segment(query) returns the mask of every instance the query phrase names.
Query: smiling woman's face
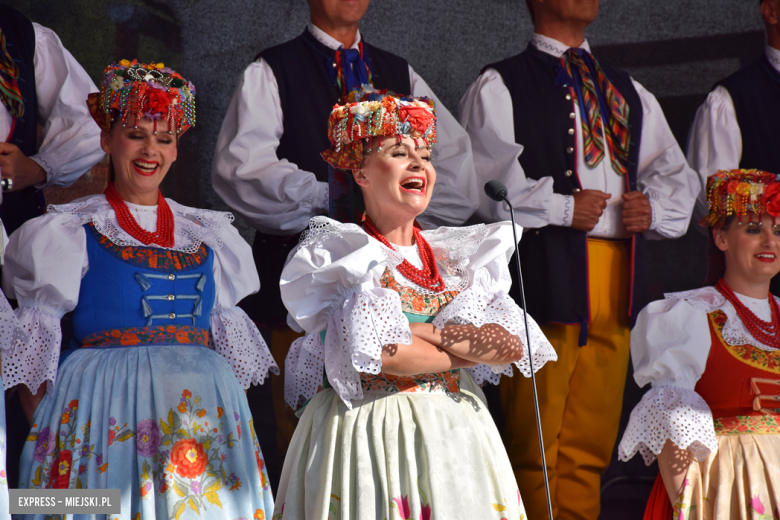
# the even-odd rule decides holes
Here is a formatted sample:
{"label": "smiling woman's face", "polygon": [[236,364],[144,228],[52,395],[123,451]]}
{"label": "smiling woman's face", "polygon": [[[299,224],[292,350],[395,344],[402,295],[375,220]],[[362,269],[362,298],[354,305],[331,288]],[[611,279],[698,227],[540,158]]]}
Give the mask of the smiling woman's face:
{"label": "smiling woman's face", "polygon": [[754,214],[752,222],[748,222],[748,216],[742,216],[742,222],[739,226],[737,218],[725,229],[713,230],[713,236],[716,246],[725,253],[726,263],[726,272],[732,276],[736,275],[741,279],[749,280],[755,282],[769,282],[780,270],[780,224],[774,227],[772,217],[765,213],[760,217],[761,226]]}
{"label": "smiling woman's face", "polygon": [[138,204],[157,204],[157,189],[177,157],[177,138],[175,134],[168,134],[168,124],[164,121],[158,121],[157,134],[154,134],[154,123],[147,119],[140,119],[133,122],[129,117],[126,128],[118,123],[113,125],[110,133],[103,132],[101,139],[102,148],[106,153],[110,153],[115,175],[115,186],[117,191],[124,200]]}
{"label": "smiling woman's face", "polygon": [[[379,139],[374,139],[374,150],[364,156],[363,168],[354,172],[355,182],[362,187],[367,212],[375,222],[383,218],[391,218],[395,220],[413,220],[426,209],[430,201],[436,178],[436,173],[431,163],[431,150],[426,146],[419,148],[411,137],[405,137],[399,143],[396,137],[381,138],[381,147],[377,151]],[[418,140],[419,144],[424,144],[422,140]]]}

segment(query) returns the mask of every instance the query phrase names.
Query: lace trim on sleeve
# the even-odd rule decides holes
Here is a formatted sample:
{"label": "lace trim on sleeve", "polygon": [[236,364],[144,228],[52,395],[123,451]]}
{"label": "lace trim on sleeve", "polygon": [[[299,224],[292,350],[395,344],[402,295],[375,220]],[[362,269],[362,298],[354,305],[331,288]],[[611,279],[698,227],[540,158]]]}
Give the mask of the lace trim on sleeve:
{"label": "lace trim on sleeve", "polygon": [[241,308],[236,307],[215,309],[211,316],[211,340],[213,349],[227,360],[233,369],[242,387],[246,389],[252,385],[262,384],[267,376],[269,371],[278,375],[279,369],[258,329]]}
{"label": "lace trim on sleeve", "polygon": [[[174,235],[175,244],[172,250],[192,254],[198,251],[202,242],[215,250],[221,249],[223,242],[221,237],[225,227],[231,225],[234,219],[232,213],[186,207],[166,198],[174,215],[175,226]],[[79,227],[92,222],[99,233],[118,246],[147,247],[130,235],[119,226],[115,213],[103,196],[94,196],[89,198],[62,205],[50,205],[46,211],[55,214],[64,214],[67,218],[66,224],[73,227]]]}
{"label": "lace trim on sleeve", "polygon": [[351,400],[364,398],[359,373],[363,372],[375,374],[380,373],[382,348],[387,344],[412,344],[412,337],[408,321],[401,309],[398,292],[377,288],[355,293],[341,301],[334,302],[334,309],[329,319],[325,342],[325,367],[328,380],[350,410]]}
{"label": "lace trim on sleeve", "polygon": [[323,369],[325,360],[324,347],[319,334],[310,334],[294,341],[291,346],[285,361],[284,389],[285,401],[295,410],[317,393],[323,378]]}
{"label": "lace trim on sleeve", "polygon": [[[496,324],[501,326],[511,334],[519,337],[523,346],[523,357],[515,363],[525,377],[531,376],[528,347],[526,340],[523,312],[505,292],[499,291],[491,296],[482,287],[475,285],[461,293],[444,308],[433,321],[434,326],[440,329],[448,323],[463,324],[472,324],[478,328],[486,324]],[[548,361],[557,361],[557,354],[535,321],[528,315],[529,331],[534,368],[536,372]],[[481,364],[469,370],[475,381],[481,378],[495,384],[503,373],[511,374],[511,368],[508,363],[500,365],[486,365],[495,377],[488,376]]]}
{"label": "lace trim on sleeve", "polygon": [[668,387],[655,387],[645,394],[640,402],[631,413],[629,423],[619,446],[619,459],[628,462],[639,450],[646,464],[650,465],[661,451],[667,440],[671,440],[681,449],[686,449],[691,452],[696,460],[700,462],[711,452],[717,452],[717,444],[711,412],[705,401],[695,391],[682,388]]}
{"label": "lace trim on sleeve", "polygon": [[25,384],[34,395],[42,383],[47,382],[47,392],[51,392],[56,378],[61,345],[62,332],[59,319],[53,315],[34,308],[24,306],[17,309],[16,316],[27,338],[25,342],[19,345],[8,355],[4,355],[2,362],[3,380],[6,388],[11,388],[19,384]]}
{"label": "lace trim on sleeve", "polygon": [[[493,365],[480,364],[466,370],[470,375],[477,385],[481,385],[485,382],[488,382],[494,385],[498,385],[502,375],[513,376],[513,372],[511,364]],[[494,368],[505,368],[502,372],[496,373]]]}
{"label": "lace trim on sleeve", "polygon": [[28,338],[22,326],[11,307],[6,298],[0,294],[0,352],[2,352],[4,357],[13,352],[17,347],[26,343]]}
{"label": "lace trim on sleeve", "polygon": [[716,310],[722,310],[726,315],[727,319],[722,331],[722,337],[727,344],[732,346],[739,345],[751,345],[766,351],[773,351],[777,349],[755,339],[738,316],[735,308],[715,287],[704,287],[704,288],[674,293],[665,294],[666,299],[684,300],[693,307],[708,314]]}

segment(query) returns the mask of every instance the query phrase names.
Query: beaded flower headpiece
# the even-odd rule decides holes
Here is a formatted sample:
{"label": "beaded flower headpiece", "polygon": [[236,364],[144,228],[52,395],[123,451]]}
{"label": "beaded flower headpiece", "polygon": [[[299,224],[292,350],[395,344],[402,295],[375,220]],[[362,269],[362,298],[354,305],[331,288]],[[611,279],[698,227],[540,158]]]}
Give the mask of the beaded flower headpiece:
{"label": "beaded flower headpiece", "polygon": [[739,218],[746,215],[751,222],[754,214],[760,219],[761,213],[767,213],[775,219],[780,215],[780,185],[777,175],[759,170],[720,170],[709,178],[707,184],[707,196],[709,211],[708,215],[701,221],[701,225],[719,228],[724,225],[728,217],[735,215]]}
{"label": "beaded flower headpiece", "polygon": [[168,123],[169,133],[181,134],[195,124],[195,86],[172,69],[161,63],[144,64],[136,61],[122,60],[117,63],[113,63],[105,69],[103,81],[99,93],[93,93],[88,96],[87,103],[92,117],[103,130],[109,131],[113,121],[121,120],[124,127],[129,116],[133,115],[136,119],[145,118],[154,121],[154,132],[157,133],[157,121],[164,120]]}
{"label": "beaded flower headpiece", "polygon": [[385,90],[376,91],[365,85],[362,89],[351,91],[345,103],[334,106],[329,119],[328,128],[328,136],[332,146],[321,154],[326,161],[335,168],[353,170],[361,168],[363,163],[363,142],[367,139],[370,148],[374,137],[408,136],[430,147],[436,142],[436,119],[433,101],[424,97],[408,97]]}

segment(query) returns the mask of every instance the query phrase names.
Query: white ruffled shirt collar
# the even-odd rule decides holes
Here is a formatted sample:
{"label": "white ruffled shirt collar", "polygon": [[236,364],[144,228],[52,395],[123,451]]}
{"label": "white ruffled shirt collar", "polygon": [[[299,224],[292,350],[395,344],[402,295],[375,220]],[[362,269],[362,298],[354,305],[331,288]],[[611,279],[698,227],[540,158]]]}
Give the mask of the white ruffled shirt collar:
{"label": "white ruffled shirt collar", "polygon": [[[728,316],[722,332],[724,341],[730,345],[738,345],[749,344],[765,350],[777,350],[772,347],[764,344],[754,338],[747,329],[739,317],[735,308],[715,287],[710,286],[699,289],[665,294],[665,298],[670,299],[684,300],[693,307],[708,314],[717,310],[721,310]],[[768,299],[756,299],[735,293],[741,302],[763,321],[771,321],[771,311]]]}
{"label": "white ruffled shirt collar", "polygon": [[[342,43],[329,35],[324,31],[313,24],[310,21],[307,25],[308,31],[322,44],[334,50],[337,50],[343,47]],[[355,40],[350,49],[359,50],[358,46],[361,41],[361,37],[360,30],[358,29]]]}
{"label": "white ruffled shirt collar", "polygon": [[[231,213],[193,208],[181,205],[170,199],[166,199],[174,216],[174,245],[171,250],[189,253],[195,253],[203,243],[215,250],[222,248],[221,231],[235,219]],[[149,247],[135,239],[120,227],[114,210],[103,194],[84,197],[68,204],[49,206],[48,212],[66,214],[69,218],[66,224],[76,227],[92,222],[99,233],[106,237],[113,243],[119,246]],[[131,213],[141,227],[146,231],[155,232],[157,225],[157,205],[149,206],[126,203]],[[153,243],[152,247],[160,247]]]}
{"label": "white ruffled shirt collar", "polygon": [[[570,47],[555,39],[536,33],[531,36],[530,44],[538,50],[558,58],[560,58]],[[585,39],[578,47],[590,53],[591,51],[588,41]]]}
{"label": "white ruffled shirt collar", "polygon": [[768,60],[773,67],[776,71],[780,72],[780,50],[772,47],[766,44],[765,52]]}

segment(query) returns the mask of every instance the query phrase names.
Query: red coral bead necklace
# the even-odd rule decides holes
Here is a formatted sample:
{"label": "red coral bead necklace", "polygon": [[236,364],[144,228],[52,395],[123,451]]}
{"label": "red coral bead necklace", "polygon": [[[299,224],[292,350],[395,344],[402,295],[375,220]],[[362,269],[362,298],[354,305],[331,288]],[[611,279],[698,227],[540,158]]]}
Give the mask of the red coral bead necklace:
{"label": "red coral bead necklace", "polygon": [[120,227],[131,236],[140,242],[146,245],[156,244],[161,247],[172,248],[174,244],[174,220],[172,210],[158,189],[157,230],[152,233],[142,228],[131,213],[126,203],[116,190],[113,183],[109,183],[104,192],[107,200],[114,210]]}
{"label": "red coral bead necklace", "polygon": [[[415,227],[413,229],[414,238],[423,264],[422,270],[417,268],[405,259],[396,267],[403,276],[417,285],[432,291],[440,292],[445,290],[445,285],[442,278],[435,260],[435,256],[430,246],[421,234],[420,230]],[[381,234],[369,217],[366,214],[363,224],[365,232],[392,250],[396,251],[392,244]]]}
{"label": "red coral bead necklace", "polygon": [[770,293],[768,296],[771,313],[771,320],[768,322],[762,320],[746,306],[742,303],[732,289],[728,286],[722,277],[716,284],[716,288],[735,308],[739,317],[753,337],[765,345],[775,348],[780,348],[780,308],[776,300]]}

